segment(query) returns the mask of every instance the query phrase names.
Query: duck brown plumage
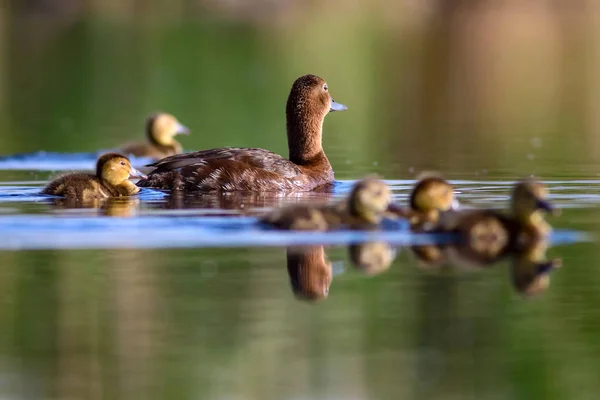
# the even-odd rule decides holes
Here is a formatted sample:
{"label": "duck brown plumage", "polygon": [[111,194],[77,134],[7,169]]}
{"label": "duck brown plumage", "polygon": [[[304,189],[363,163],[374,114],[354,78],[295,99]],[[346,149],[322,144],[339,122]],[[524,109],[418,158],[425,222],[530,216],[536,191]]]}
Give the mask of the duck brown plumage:
{"label": "duck brown plumage", "polygon": [[68,173],[58,177],[49,183],[42,191],[43,194],[53,195],[81,201],[90,201],[96,199],[104,199],[112,197],[129,196],[138,193],[140,189],[128,179],[131,177],[144,177],[145,175],[133,168],[127,158],[121,154],[113,153],[108,153],[99,157],[96,168],[96,174],[80,173]]}
{"label": "duck brown plumage", "polygon": [[286,108],[286,120],[289,154],[289,160],[268,150],[257,148],[223,148],[200,151],[168,157],[148,166],[155,167],[146,180],[139,181],[138,186],[162,189],[209,192],[216,191],[309,191],[317,187],[333,183],[334,177],[332,168],[322,148],[322,127],[325,116],[331,111],[347,109],[343,105],[336,103],[330,96],[326,82],[316,75],[305,75],[295,81],[288,97]]}
{"label": "duck brown plumage", "polygon": [[389,188],[383,181],[373,178],[366,178],[356,183],[347,199],[333,204],[303,204],[284,207],[275,210],[265,216],[260,220],[265,224],[279,229],[288,230],[326,231],[344,228],[358,229],[372,227],[378,224],[385,215],[391,200],[391,192]]}
{"label": "duck brown plumage", "polygon": [[119,150],[122,154],[131,155],[138,157],[148,157],[156,160],[181,153],[182,149],[181,144],[174,139],[174,136],[180,134],[189,134],[189,129],[180,123],[173,115],[165,113],[157,113],[147,117],[145,131],[146,129],[147,142],[136,142],[123,145]]}

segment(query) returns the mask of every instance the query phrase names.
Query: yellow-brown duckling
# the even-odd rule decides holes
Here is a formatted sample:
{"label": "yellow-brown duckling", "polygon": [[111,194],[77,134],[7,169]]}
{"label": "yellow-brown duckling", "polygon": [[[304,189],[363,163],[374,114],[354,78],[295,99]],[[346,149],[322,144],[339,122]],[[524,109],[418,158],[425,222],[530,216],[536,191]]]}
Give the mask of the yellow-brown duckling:
{"label": "yellow-brown duckling", "polygon": [[416,183],[411,193],[409,203],[409,208],[401,208],[391,204],[389,212],[398,217],[406,218],[410,223],[412,231],[422,231],[430,229],[438,222],[440,216],[443,212],[456,209],[459,205],[454,195],[454,189],[452,185],[438,175],[427,174]]}
{"label": "yellow-brown duckling", "polygon": [[352,263],[357,269],[370,276],[379,274],[388,270],[391,264],[394,260],[396,256],[396,250],[387,243],[383,242],[368,242],[364,243],[359,243],[351,244],[348,248],[349,256]]}
{"label": "yellow-brown duckling", "polygon": [[548,189],[541,183],[531,179],[527,179],[517,183],[513,190],[511,198],[511,213],[505,213],[495,210],[479,210],[449,213],[444,214],[434,230],[444,232],[457,232],[460,236],[461,240],[466,241],[471,249],[478,253],[480,257],[493,258],[508,250],[525,246],[532,241],[547,237],[551,232],[551,228],[544,218],[544,213],[554,212],[552,205],[547,201]]}
{"label": "yellow-brown duckling", "polygon": [[113,197],[128,196],[138,193],[141,190],[128,178],[143,178],[145,175],[132,167],[128,159],[123,155],[116,153],[107,153],[99,157],[96,168],[96,174],[80,173],[69,173],[58,177],[49,183],[42,191],[43,194],[59,196],[84,202]]}
{"label": "yellow-brown duckling", "polygon": [[339,229],[343,227],[358,229],[371,227],[378,224],[387,212],[391,199],[391,192],[388,186],[381,180],[374,178],[367,178],[355,183],[347,200],[334,204],[328,204],[322,205],[306,204],[284,207],[273,211],[262,218],[261,222],[276,228],[287,230],[324,231]]}
{"label": "yellow-brown duckling", "polygon": [[180,123],[173,115],[166,113],[157,113],[148,117],[146,121],[146,130],[147,142],[138,142],[126,144],[121,147],[119,151],[126,155],[131,155],[139,157],[148,157],[157,160],[170,156],[182,153],[182,146],[173,137],[179,134],[189,134],[190,132],[188,128]]}

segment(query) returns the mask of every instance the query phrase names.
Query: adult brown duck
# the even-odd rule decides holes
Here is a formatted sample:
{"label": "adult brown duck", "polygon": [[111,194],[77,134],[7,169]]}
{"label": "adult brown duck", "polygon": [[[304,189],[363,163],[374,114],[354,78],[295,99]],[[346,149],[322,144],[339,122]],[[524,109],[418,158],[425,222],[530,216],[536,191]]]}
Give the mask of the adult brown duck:
{"label": "adult brown duck", "polygon": [[346,106],[335,102],[330,95],[327,83],[320,77],[313,75],[304,75],[295,81],[288,97],[286,109],[286,115],[289,159],[267,150],[258,148],[218,148],[171,156],[149,165],[155,168],[146,179],[139,182],[137,186],[189,192],[238,191],[308,191],[334,182],[333,170],[322,148],[322,128],[325,116],[331,111],[345,110]]}

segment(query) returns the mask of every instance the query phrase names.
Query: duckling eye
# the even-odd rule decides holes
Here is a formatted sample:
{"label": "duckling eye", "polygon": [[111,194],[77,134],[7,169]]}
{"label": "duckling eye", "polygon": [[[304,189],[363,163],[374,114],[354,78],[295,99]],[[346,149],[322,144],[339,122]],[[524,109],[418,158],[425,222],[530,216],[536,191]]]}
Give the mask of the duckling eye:
{"label": "duckling eye", "polygon": [[124,166],[127,164],[123,161],[121,161],[120,164]]}
{"label": "duckling eye", "polygon": [[323,90],[326,91],[328,90],[328,88],[327,84],[324,84],[323,86]]}

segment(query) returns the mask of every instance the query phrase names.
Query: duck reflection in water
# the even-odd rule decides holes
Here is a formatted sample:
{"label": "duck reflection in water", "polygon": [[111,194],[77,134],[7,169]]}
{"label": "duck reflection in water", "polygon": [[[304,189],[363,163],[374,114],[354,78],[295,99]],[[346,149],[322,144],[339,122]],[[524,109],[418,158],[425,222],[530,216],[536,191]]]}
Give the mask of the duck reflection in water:
{"label": "duck reflection in water", "polygon": [[[334,274],[332,264],[327,256],[323,244],[313,246],[295,246],[287,248],[287,267],[292,290],[297,299],[312,301],[322,300],[328,297],[330,287]],[[386,243],[380,242],[366,242],[368,243],[353,244],[348,247],[350,261],[357,269],[368,275],[376,275],[387,270],[395,258],[396,254],[395,250]]]}
{"label": "duck reflection in water", "polygon": [[157,203],[153,206],[166,209],[176,209],[197,210],[200,215],[206,214],[213,215],[259,215],[264,213],[264,209],[276,208],[285,205],[300,203],[325,202],[329,200],[334,196],[330,186],[324,189],[311,192],[280,193],[274,192],[234,192],[191,194],[179,192],[173,192],[166,198],[164,202]]}
{"label": "duck reflection in water", "polygon": [[549,287],[551,271],[563,264],[560,258],[546,259],[546,252],[549,244],[546,239],[542,238],[537,240],[529,241],[524,247],[515,248],[492,257],[488,254],[479,252],[479,249],[471,247],[469,242],[452,244],[440,245],[412,246],[411,248],[423,269],[433,270],[452,269],[484,269],[492,266],[504,260],[508,259],[511,264],[512,283],[516,291],[523,295],[534,295],[542,292]]}

